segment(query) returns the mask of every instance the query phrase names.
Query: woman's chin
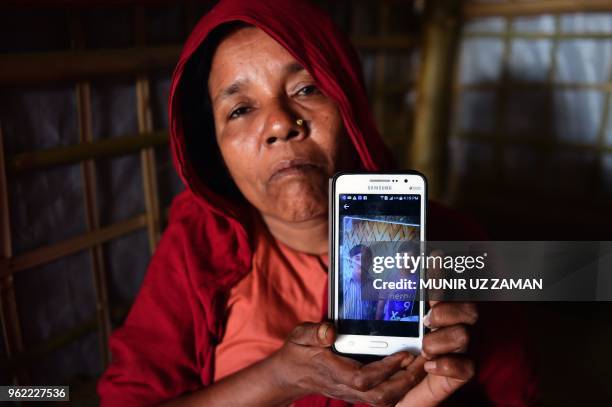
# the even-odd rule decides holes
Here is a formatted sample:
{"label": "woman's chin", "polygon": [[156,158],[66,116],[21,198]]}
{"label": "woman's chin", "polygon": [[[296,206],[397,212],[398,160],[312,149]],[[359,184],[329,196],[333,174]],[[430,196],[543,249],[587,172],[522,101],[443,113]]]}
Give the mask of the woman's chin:
{"label": "woman's chin", "polygon": [[325,208],[315,207],[304,205],[304,206],[293,208],[288,208],[280,214],[280,218],[286,222],[296,223],[300,222],[304,222],[318,218],[326,215],[327,212]]}
{"label": "woman's chin", "polygon": [[278,194],[273,198],[275,216],[287,222],[304,222],[327,214],[327,193],[324,188],[319,187],[318,183],[314,185],[310,183],[295,182],[297,183],[291,183],[278,190]]}

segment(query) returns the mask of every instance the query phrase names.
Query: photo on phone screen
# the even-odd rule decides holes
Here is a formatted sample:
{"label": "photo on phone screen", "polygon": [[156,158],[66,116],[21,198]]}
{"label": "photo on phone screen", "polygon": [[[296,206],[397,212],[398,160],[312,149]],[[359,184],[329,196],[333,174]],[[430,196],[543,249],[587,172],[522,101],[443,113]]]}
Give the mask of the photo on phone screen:
{"label": "photo on phone screen", "polygon": [[418,287],[418,273],[411,273],[404,269],[391,269],[377,275],[373,270],[373,258],[376,253],[372,243],[384,242],[385,255],[390,251],[418,256],[420,236],[420,195],[412,194],[339,194],[340,207],[339,212],[339,282],[338,293],[339,323],[341,332],[361,335],[418,336],[419,313],[418,290],[407,287],[397,291],[394,296],[387,290],[374,290],[374,280],[387,281],[411,281]]}

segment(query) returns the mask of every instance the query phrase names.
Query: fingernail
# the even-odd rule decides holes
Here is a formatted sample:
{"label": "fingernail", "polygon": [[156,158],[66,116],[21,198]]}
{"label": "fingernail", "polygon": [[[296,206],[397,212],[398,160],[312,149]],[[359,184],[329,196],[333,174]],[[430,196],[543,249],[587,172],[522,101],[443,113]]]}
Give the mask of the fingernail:
{"label": "fingernail", "polygon": [[329,329],[329,324],[327,324],[325,323],[320,326],[318,331],[319,337],[322,341],[323,340],[327,339],[327,333]]}
{"label": "fingernail", "polygon": [[436,369],[436,361],[428,361],[424,363],[424,369],[427,371],[431,371]]}
{"label": "fingernail", "polygon": [[430,315],[432,310],[430,309],[424,317],[423,320],[423,324],[429,328],[430,328]]}
{"label": "fingernail", "polygon": [[415,357],[411,356],[410,357],[404,358],[401,363],[401,368],[405,368],[411,364]]}

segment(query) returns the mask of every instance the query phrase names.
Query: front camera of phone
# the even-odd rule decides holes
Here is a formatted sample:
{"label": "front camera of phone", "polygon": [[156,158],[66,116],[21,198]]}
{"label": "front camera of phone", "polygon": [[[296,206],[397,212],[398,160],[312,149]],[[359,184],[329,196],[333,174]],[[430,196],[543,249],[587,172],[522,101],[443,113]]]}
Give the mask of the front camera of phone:
{"label": "front camera of phone", "polygon": [[408,180],[406,179],[403,180],[405,181],[403,182],[408,183]]}

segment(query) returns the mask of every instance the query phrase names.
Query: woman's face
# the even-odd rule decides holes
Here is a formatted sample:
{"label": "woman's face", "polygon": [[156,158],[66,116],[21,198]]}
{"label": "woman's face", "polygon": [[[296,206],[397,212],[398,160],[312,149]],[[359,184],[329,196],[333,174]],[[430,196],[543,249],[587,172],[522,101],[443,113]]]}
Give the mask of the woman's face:
{"label": "woman's face", "polygon": [[[310,74],[278,43],[258,28],[250,27],[237,30],[222,41],[214,54],[208,83],[213,109],[217,142],[230,174],[245,197],[265,215],[289,222],[305,221],[326,214],[328,178],[336,172],[339,155],[346,140],[342,120],[336,105],[319,90]],[[296,122],[302,118],[302,126]]]}

